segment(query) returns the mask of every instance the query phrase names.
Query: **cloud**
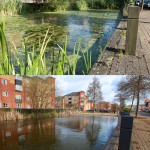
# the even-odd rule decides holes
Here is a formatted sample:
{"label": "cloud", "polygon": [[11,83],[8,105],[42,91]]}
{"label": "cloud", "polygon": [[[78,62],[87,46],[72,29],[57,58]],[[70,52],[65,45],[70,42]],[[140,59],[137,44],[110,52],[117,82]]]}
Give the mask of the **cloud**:
{"label": "cloud", "polygon": [[[56,78],[56,85],[61,88],[62,92],[62,96],[63,95],[67,94],[71,92],[81,91],[81,90],[86,92],[89,84],[92,80],[94,76],[95,75],[85,75],[87,76],[81,75],[77,75],[73,76],[68,75],[64,76],[52,76]],[[117,84],[123,79],[121,78],[125,78],[125,76],[107,75],[99,75],[95,77],[98,77],[100,80],[101,85],[102,83],[102,91],[104,100],[107,101],[112,102],[114,99],[115,93],[117,89]]]}

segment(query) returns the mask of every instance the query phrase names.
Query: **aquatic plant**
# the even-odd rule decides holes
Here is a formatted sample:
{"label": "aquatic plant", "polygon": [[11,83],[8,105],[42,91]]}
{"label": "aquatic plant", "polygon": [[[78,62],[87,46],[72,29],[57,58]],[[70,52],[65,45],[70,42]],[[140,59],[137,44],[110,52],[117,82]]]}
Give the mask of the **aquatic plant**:
{"label": "aquatic plant", "polygon": [[84,60],[85,68],[86,68],[86,72],[82,71],[84,75],[85,74],[88,74],[92,66],[90,65],[92,64],[91,60],[92,56],[91,52],[88,51],[88,48],[86,48],[86,52],[82,52]]}
{"label": "aquatic plant", "polygon": [[[5,37],[4,26],[5,25],[4,21],[4,19],[0,25],[0,34],[1,52],[2,62],[0,62],[0,74],[7,75],[13,74],[28,75],[33,75],[58,74],[56,75],[70,74],[75,75],[76,73],[76,69],[79,58],[79,53],[81,49],[81,40],[75,43],[72,58],[67,54],[67,51],[68,39],[66,36],[66,41],[63,48],[62,47],[58,45],[59,49],[58,51],[52,51],[51,54],[50,59],[50,63],[48,63],[48,60],[45,55],[46,50],[47,46],[50,41],[50,40],[53,35],[49,36],[48,35],[50,29],[48,29],[43,40],[42,44],[39,44],[38,47],[33,46],[33,47],[28,48],[25,40],[24,40],[21,53],[18,49],[17,49],[14,43],[12,42],[14,46],[14,52],[10,51],[7,47],[7,42]],[[91,66],[91,55],[90,53],[90,58],[88,53],[87,51],[87,56],[86,58],[83,52],[83,55],[86,68],[86,74],[87,74]],[[46,66],[51,65],[48,67]]]}
{"label": "aquatic plant", "polygon": [[1,50],[1,55],[2,59],[1,57],[2,63],[0,65],[0,74],[8,74],[10,73],[12,68],[11,67],[10,63],[8,62],[10,61],[8,57],[9,56],[8,51],[6,39],[4,31],[5,31],[5,22],[4,24],[5,20],[4,22],[4,17],[2,17],[2,21],[0,25],[0,40],[1,46],[0,44]]}

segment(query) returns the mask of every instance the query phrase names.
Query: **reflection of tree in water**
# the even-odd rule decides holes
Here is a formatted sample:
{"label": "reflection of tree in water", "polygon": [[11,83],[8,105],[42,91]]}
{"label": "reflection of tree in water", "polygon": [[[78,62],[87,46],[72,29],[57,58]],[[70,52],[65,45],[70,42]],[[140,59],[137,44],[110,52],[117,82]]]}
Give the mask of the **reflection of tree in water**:
{"label": "reflection of tree in water", "polygon": [[55,130],[55,121],[53,120],[48,120],[48,121],[43,119],[41,120],[35,120],[32,122],[32,126],[30,134],[28,134],[26,135],[26,139],[24,144],[24,148],[29,150],[32,149],[33,144],[36,149],[41,149],[45,147],[46,148],[44,149],[49,148],[54,144],[56,143]]}
{"label": "reflection of tree in water", "polygon": [[64,121],[64,120],[61,122],[57,122],[58,125],[68,128],[75,130],[80,132],[83,131],[87,123],[87,119],[85,118],[76,118],[72,119]]}
{"label": "reflection of tree in water", "polygon": [[87,136],[87,138],[89,141],[91,148],[91,150],[96,143],[98,139],[99,133],[99,131],[101,128],[99,119],[94,116],[93,115],[87,124],[85,131]]}

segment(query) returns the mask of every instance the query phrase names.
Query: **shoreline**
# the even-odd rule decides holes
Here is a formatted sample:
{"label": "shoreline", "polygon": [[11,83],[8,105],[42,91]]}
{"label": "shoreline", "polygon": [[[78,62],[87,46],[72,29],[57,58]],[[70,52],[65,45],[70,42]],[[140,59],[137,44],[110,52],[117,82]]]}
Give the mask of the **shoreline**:
{"label": "shoreline", "polygon": [[[17,116],[16,114],[10,119],[3,117],[3,121],[1,118],[0,123],[3,122],[13,121],[14,122],[26,120],[42,119],[48,119],[63,118],[70,118],[79,117],[94,116],[103,116],[118,117],[118,116],[117,112],[116,114],[112,113],[93,113],[95,114],[91,113],[77,112],[68,112],[70,113],[66,112],[68,113],[64,112],[60,112],[62,113],[50,114],[52,113],[46,113],[34,114],[32,117],[32,114],[28,114],[26,117],[26,115],[17,113]],[[7,114],[6,116],[8,116],[12,114],[12,111],[11,114]],[[39,118],[38,116],[39,114]]]}

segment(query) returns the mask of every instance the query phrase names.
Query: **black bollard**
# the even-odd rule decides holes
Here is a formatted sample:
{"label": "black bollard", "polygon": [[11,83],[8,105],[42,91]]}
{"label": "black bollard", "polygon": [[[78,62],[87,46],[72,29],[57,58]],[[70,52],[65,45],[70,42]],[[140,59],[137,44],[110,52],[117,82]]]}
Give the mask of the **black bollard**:
{"label": "black bollard", "polygon": [[124,116],[122,116],[121,119],[120,133],[119,140],[119,145],[118,150],[130,150],[130,145],[132,133],[133,119],[133,117],[128,115]]}

